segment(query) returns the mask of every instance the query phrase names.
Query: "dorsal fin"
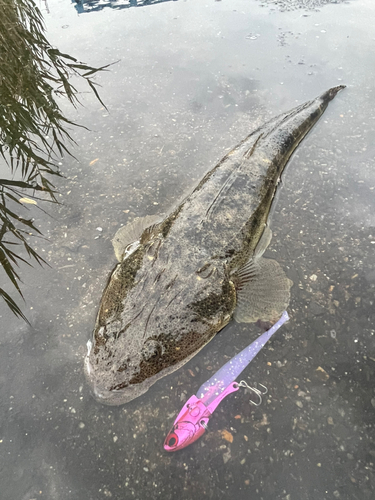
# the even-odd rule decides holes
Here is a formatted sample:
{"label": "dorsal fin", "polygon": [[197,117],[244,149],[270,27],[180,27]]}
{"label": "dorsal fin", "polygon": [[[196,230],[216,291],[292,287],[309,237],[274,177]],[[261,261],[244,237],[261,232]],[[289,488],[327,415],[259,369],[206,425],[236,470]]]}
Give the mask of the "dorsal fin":
{"label": "dorsal fin", "polygon": [[146,216],[141,218],[136,218],[131,222],[124,226],[119,228],[116,233],[112,241],[113,246],[116,257],[120,263],[123,259],[124,253],[129,245],[139,240],[146,229],[151,231],[155,226],[158,223],[163,219],[159,216],[154,215],[150,216]]}

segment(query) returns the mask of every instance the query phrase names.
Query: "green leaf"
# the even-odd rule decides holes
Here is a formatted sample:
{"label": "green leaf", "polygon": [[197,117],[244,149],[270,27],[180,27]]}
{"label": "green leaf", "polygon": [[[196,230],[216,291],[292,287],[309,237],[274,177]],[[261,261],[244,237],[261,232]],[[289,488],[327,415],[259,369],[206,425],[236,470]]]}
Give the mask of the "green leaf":
{"label": "green leaf", "polygon": [[[18,254],[21,250],[26,251],[29,258],[40,264],[46,264],[45,260],[29,245],[29,236],[41,237],[41,232],[32,221],[21,216],[25,209],[20,200],[36,199],[42,201],[57,202],[55,188],[50,180],[51,176],[62,176],[56,159],[64,155],[72,155],[72,146],[76,143],[68,126],[81,126],[65,117],[58,105],[57,98],[62,97],[69,100],[74,107],[79,105],[79,94],[72,82],[72,77],[83,78],[102,106],[105,106],[98,93],[95,82],[91,81],[90,76],[108,68],[110,64],[98,68],[84,63],[52,46],[46,39],[42,13],[34,0],[0,0],[0,155],[9,168],[12,178],[0,179],[0,267],[17,291],[21,294],[20,279],[15,267],[22,263],[31,264]],[[27,321],[20,309],[7,293],[1,289],[0,296],[15,313]],[[48,200],[35,197],[35,192],[43,192]]]}
{"label": "green leaf", "polygon": [[28,320],[14,300],[1,288],[0,289],[0,296],[3,298],[10,309],[16,316],[22,319],[31,326]]}
{"label": "green leaf", "polygon": [[104,108],[108,111],[107,107],[105,105],[101,99],[95,87],[95,85],[92,81],[88,79],[88,83],[93,91],[95,95]]}

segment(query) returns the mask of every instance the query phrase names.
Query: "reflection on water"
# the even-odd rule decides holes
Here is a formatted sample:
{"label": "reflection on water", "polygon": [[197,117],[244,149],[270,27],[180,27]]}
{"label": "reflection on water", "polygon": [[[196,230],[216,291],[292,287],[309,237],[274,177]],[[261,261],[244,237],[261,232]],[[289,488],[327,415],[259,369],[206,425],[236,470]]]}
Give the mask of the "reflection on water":
{"label": "reflection on water", "polygon": [[[93,12],[99,11],[106,7],[118,10],[134,7],[149,6],[171,1],[175,2],[179,0],[71,0],[78,13]],[[282,11],[290,11],[298,9],[313,10],[320,8],[328,4],[337,4],[342,2],[346,2],[349,0],[258,0],[262,6],[266,6],[268,4]],[[222,0],[214,0],[217,2]]]}
{"label": "reflection on water", "polygon": [[78,13],[93,12],[99,11],[106,7],[108,7],[117,10],[126,9],[132,7],[136,7],[149,6],[172,1],[179,1],[177,0],[71,0],[75,4],[74,6]]}
{"label": "reflection on water", "polygon": [[[17,268],[28,257],[40,264],[47,262],[29,245],[29,236],[42,234],[32,219],[28,216],[26,207],[39,207],[43,201],[56,201],[54,187],[50,179],[60,175],[59,161],[65,155],[70,153],[65,142],[73,142],[71,132],[67,127],[75,124],[63,115],[59,106],[58,98],[64,97],[75,107],[78,102],[77,91],[70,81],[73,75],[86,81],[101,102],[91,77],[100,69],[90,67],[71,56],[62,53],[48,42],[41,12],[33,1],[17,0],[7,0],[1,4],[0,32],[0,159],[5,163],[4,170],[9,172],[0,181],[0,262],[1,268],[22,298],[22,292],[19,284],[20,278]],[[20,308],[6,290],[0,287],[0,300],[5,302],[17,316],[27,320]]]}
{"label": "reflection on water", "polygon": [[258,0],[264,5],[268,4],[282,11],[290,11],[298,9],[314,10],[325,6],[329,4],[337,4],[349,1],[347,0]]}

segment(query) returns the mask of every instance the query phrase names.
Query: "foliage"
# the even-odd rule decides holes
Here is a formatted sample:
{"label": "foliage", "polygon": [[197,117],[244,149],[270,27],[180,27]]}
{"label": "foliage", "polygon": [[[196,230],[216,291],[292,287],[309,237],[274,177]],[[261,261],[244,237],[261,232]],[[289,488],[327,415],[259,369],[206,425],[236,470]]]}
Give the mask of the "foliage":
{"label": "foliage", "polygon": [[[67,129],[70,125],[77,125],[63,115],[57,103],[59,97],[67,98],[74,107],[78,105],[78,92],[71,82],[72,76],[78,76],[85,80],[103,106],[92,77],[97,72],[105,69],[109,65],[98,68],[91,67],[83,63],[51,46],[46,38],[42,15],[33,0],[0,0],[0,153],[11,171],[11,179],[0,179],[0,265],[21,296],[22,292],[19,284],[20,278],[16,269],[22,261],[29,264],[19,253],[25,250],[28,257],[40,264],[46,262],[32,248],[28,242],[30,236],[36,236],[41,233],[36,227],[34,221],[20,216],[17,212],[22,212],[21,208],[25,193],[33,199],[42,199],[56,202],[51,176],[61,176],[57,162],[58,155],[71,154],[65,142],[72,144],[73,140]],[[0,296],[16,315],[27,321],[19,306],[1,287]]]}

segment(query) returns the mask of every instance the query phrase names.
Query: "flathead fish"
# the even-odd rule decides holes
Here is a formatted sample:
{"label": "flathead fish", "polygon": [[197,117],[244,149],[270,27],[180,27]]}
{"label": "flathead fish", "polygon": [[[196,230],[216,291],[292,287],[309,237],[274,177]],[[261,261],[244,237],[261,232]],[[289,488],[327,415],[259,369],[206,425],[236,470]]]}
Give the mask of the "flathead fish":
{"label": "flathead fish", "polygon": [[85,361],[85,372],[95,397],[102,403],[113,405],[124,404],[146,392],[157,380],[178,369],[190,359],[233,319],[239,322],[275,321],[288,306],[292,284],[276,261],[262,257],[271,239],[268,217],[281,175],[290,157],[298,145],[323,114],[329,103],[344,86],[338,86],[307,102],[271,120],[250,134],[209,171],[188,197],[167,216],[160,220],[154,217],[136,219],[116,233],[113,242],[118,263],[111,274],[102,296],[92,339],[88,343],[88,351]]}

